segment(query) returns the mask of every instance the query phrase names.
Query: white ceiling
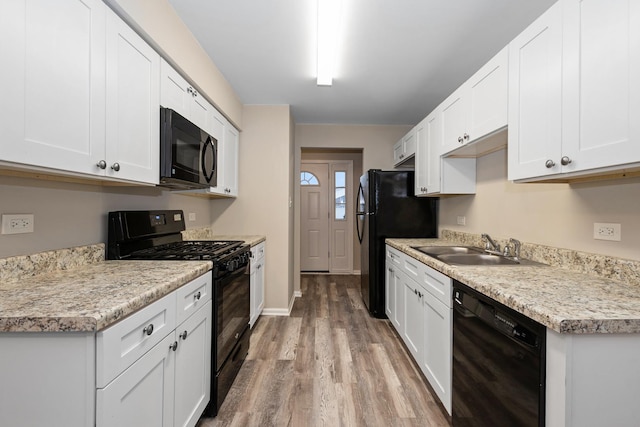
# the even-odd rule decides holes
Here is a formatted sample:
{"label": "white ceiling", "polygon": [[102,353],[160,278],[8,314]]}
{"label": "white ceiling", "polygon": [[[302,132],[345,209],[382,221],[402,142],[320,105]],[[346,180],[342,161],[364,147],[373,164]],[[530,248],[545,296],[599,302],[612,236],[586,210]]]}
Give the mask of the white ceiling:
{"label": "white ceiling", "polygon": [[173,6],[235,90],[243,104],[290,104],[296,123],[385,124],[415,125],[556,0],[344,0],[343,29],[336,73],[332,87],[318,87],[315,80],[316,0],[168,0]]}

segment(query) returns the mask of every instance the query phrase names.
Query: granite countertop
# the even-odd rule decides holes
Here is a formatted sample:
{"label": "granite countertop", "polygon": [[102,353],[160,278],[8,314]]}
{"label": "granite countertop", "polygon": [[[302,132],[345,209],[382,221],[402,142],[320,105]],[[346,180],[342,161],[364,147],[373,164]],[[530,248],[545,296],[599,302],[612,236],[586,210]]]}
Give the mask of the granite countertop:
{"label": "granite countertop", "polygon": [[[387,239],[386,243],[398,250],[496,300],[559,333],[587,334],[600,333],[640,333],[640,283],[636,280],[621,281],[595,275],[591,275],[552,265],[536,266],[451,266],[415,250],[411,246],[435,246],[460,245],[459,241],[440,239]],[[546,261],[534,258],[535,261]]]}
{"label": "granite countertop", "polygon": [[[0,332],[88,332],[101,330],[169,293],[210,270],[213,264],[208,261],[100,261],[63,270],[58,269],[39,274],[20,275],[0,281]],[[28,263],[28,257],[20,257],[22,264]],[[11,265],[21,264],[15,260]]]}

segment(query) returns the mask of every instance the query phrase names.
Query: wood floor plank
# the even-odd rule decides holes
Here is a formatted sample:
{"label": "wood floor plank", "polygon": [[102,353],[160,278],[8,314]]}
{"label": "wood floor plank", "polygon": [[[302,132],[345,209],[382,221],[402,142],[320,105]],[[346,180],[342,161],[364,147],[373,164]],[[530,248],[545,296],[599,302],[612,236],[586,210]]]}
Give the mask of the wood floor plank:
{"label": "wood floor plank", "polygon": [[303,274],[301,278],[302,297],[296,299],[290,317],[261,316],[252,331],[249,354],[215,419],[201,419],[196,427],[275,426],[307,427],[312,426],[415,426],[450,427],[450,419],[428,386],[422,374],[388,321],[370,317],[359,292],[359,276],[315,275]]}

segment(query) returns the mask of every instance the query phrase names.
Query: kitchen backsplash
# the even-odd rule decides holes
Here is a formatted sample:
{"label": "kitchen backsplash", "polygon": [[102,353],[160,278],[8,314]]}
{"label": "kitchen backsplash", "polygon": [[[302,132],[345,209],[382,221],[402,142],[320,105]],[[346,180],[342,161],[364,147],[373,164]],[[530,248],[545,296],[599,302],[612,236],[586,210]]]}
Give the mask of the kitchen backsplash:
{"label": "kitchen backsplash", "polygon": [[68,248],[37,253],[29,255],[18,256],[0,259],[0,281],[11,280],[18,280],[24,277],[29,277],[54,271],[72,269],[80,266],[94,263],[104,261],[105,257],[105,244],[101,243],[98,244]]}
{"label": "kitchen backsplash", "polygon": [[[611,257],[603,255],[522,242],[520,258],[528,259],[568,270],[601,277],[635,285],[640,285],[640,261]],[[466,233],[457,231],[442,229],[440,237],[458,244],[479,247],[484,247],[481,236],[477,234]],[[502,247],[507,244],[509,239],[491,237]]]}

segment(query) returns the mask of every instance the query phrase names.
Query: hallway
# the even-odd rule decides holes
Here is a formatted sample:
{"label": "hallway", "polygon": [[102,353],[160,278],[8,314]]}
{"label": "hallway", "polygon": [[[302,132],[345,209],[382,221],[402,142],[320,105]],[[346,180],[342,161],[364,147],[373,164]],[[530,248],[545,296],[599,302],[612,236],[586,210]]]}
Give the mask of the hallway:
{"label": "hallway", "polygon": [[448,417],[435,399],[387,320],[374,319],[366,312],[359,293],[359,276],[325,275],[301,275],[301,288],[303,297],[296,300],[290,317],[262,316],[253,330],[249,354],[216,419],[202,419],[197,427],[231,426],[449,426]]}

